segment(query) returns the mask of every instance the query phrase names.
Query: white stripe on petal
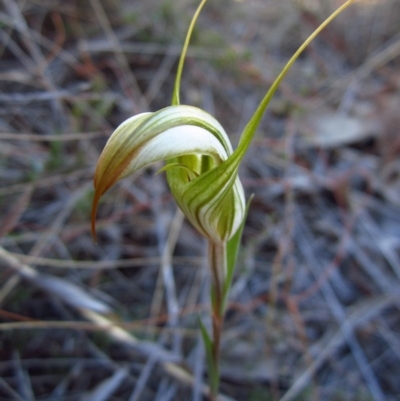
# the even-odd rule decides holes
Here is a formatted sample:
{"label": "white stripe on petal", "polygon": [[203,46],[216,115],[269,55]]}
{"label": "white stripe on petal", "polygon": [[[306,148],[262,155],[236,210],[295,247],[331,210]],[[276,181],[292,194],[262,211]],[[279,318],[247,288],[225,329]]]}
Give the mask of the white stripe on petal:
{"label": "white stripe on petal", "polygon": [[227,159],[228,155],[223,146],[217,138],[207,130],[197,126],[185,125],[169,129],[148,141],[137,150],[134,157],[121,176],[121,178],[128,176],[137,170],[158,161],[190,154],[211,156],[218,164]]}

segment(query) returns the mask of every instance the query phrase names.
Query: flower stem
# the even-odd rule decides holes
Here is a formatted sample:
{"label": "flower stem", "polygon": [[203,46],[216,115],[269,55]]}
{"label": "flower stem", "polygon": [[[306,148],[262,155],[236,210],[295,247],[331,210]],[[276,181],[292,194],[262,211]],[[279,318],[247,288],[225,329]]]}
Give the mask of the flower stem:
{"label": "flower stem", "polygon": [[209,246],[209,260],[212,276],[212,282],[211,295],[213,340],[212,345],[210,373],[209,381],[210,385],[211,399],[216,401],[220,379],[220,368],[219,364],[220,344],[225,312],[224,301],[224,287],[227,274],[226,243],[215,243],[210,241]]}

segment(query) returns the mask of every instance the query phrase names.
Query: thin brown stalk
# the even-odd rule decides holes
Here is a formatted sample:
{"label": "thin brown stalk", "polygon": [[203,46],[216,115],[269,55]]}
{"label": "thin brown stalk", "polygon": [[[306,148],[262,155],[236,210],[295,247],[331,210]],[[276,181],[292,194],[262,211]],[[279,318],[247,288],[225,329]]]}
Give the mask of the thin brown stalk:
{"label": "thin brown stalk", "polygon": [[224,316],[225,310],[224,312],[223,292],[227,269],[226,250],[226,243],[217,243],[209,242],[209,260],[212,277],[212,325],[213,333],[212,356],[213,372],[210,372],[210,379],[211,399],[216,401],[216,395],[218,394],[218,390],[220,378],[220,369],[219,365],[220,347]]}

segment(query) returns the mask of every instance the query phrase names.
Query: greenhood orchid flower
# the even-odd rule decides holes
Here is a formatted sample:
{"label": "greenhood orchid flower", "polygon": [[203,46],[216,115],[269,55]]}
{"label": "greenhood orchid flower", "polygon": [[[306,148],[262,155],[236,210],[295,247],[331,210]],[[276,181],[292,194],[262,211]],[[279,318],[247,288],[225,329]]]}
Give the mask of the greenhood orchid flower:
{"label": "greenhood orchid flower", "polygon": [[220,123],[208,113],[196,107],[181,105],[179,100],[180,84],[183,66],[190,38],[196,21],[207,0],[202,0],[190,24],[179,62],[172,100],[172,105],[156,112],[143,113],[130,118],[121,124],[110,137],[99,159],[95,173],[94,184],[95,189],[92,212],[92,232],[95,237],[95,221],[98,204],[101,197],[115,183],[139,170],[159,161],[165,161],[166,165],[158,171],[166,171],[168,184],[179,207],[198,232],[208,239],[209,247],[208,257],[212,279],[211,291],[212,325],[212,338],[199,318],[200,327],[206,350],[209,370],[210,393],[212,401],[216,399],[219,382],[219,350],[224,316],[245,217],[247,210],[243,188],[238,177],[238,169],[250,145],[268,105],[281,82],[295,61],[312,40],[339,14],[356,0],[348,0],[320,25],[300,47],[280,73],[262,100],[242,133],[238,146],[233,150],[228,137]]}
{"label": "greenhood orchid flower", "polygon": [[218,166],[220,166],[232,156],[233,151],[228,136],[216,119],[201,109],[189,106],[178,105],[168,107],[153,113],[142,113],[127,120],[118,127],[109,139],[102,153],[97,166],[94,183],[95,191],[93,213],[93,225],[99,198],[116,182],[142,168],[159,161],[166,160],[167,164],[162,170],[166,171],[169,185],[176,201],[187,218],[200,233],[213,242],[227,242],[236,231],[243,220],[245,209],[244,191],[237,175],[237,169],[233,169],[229,174],[219,174]]}
{"label": "greenhood orchid flower", "polygon": [[143,113],[130,118],[121,124],[110,137],[98,161],[94,181],[95,191],[92,210],[92,233],[95,238],[95,220],[99,200],[104,193],[117,182],[138,170],[158,161],[165,160],[167,165],[159,171],[165,170],[170,188],[177,203],[187,218],[199,232],[213,243],[228,243],[243,222],[246,207],[243,188],[238,177],[238,169],[269,103],[283,78],[301,53],[326,25],[355,0],[349,0],[331,15],[303,44],[288,62],[276,79],[256,110],[243,132],[237,149],[233,151],[227,134],[216,119],[201,109],[189,106],[180,105],[179,96],[182,70],[190,38],[196,21],[206,0],[202,0],[190,24],[179,62],[171,106],[152,113]]}

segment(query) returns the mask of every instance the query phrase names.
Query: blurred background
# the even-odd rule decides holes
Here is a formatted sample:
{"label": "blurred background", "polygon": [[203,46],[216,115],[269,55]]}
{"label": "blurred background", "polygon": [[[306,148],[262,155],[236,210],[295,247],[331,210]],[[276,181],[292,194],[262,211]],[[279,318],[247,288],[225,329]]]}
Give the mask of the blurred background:
{"label": "blurred background", "polygon": [[[103,197],[98,214],[98,245],[93,242],[90,232],[93,170],[105,142],[118,124],[135,114],[168,106],[182,42],[197,3],[189,0],[1,0],[0,15],[0,400],[129,400],[207,400],[204,351],[198,331],[198,315],[209,316],[206,244],[178,212],[158,165],[119,183]],[[323,400],[400,401],[400,0],[359,0],[334,21],[301,56],[273,99],[240,172],[247,196],[255,195],[248,215],[223,336],[221,400]],[[236,146],[240,133],[277,74],[305,38],[344,0],[209,0],[196,28],[183,75],[181,102],[203,108],[218,118]]]}

